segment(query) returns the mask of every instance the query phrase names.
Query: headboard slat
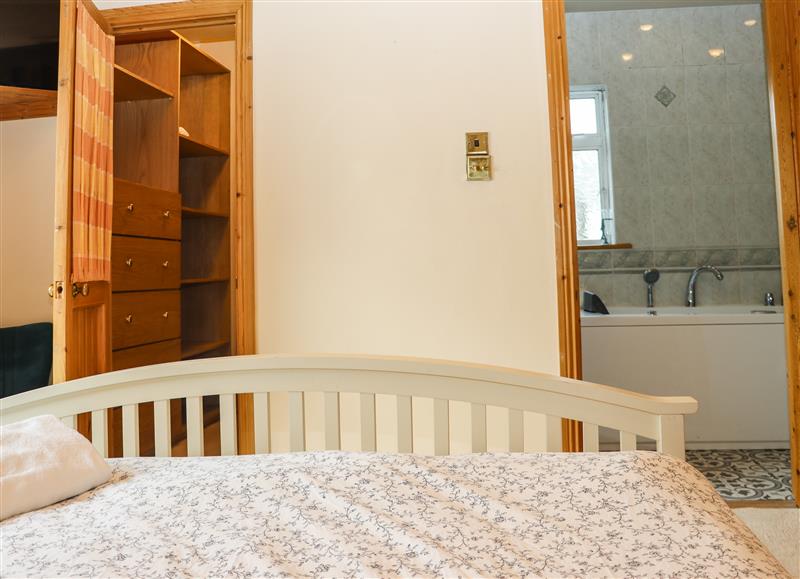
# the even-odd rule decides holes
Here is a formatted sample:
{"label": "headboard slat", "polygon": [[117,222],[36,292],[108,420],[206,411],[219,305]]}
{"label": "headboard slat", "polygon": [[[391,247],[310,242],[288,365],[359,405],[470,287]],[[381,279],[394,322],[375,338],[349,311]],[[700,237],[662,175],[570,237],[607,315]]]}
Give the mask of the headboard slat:
{"label": "headboard slat", "polygon": [[186,397],[186,420],[187,442],[187,457],[204,456],[204,433],[203,410],[203,404],[202,397],[196,396]]}
{"label": "headboard slat", "polygon": [[123,426],[122,430],[123,442],[123,457],[135,457],[139,455],[139,410],[137,404],[131,404],[122,406],[122,420]]}
{"label": "headboard slat", "polygon": [[161,457],[169,457],[172,453],[172,451],[170,400],[159,400],[154,402],[154,431],[155,455]]}

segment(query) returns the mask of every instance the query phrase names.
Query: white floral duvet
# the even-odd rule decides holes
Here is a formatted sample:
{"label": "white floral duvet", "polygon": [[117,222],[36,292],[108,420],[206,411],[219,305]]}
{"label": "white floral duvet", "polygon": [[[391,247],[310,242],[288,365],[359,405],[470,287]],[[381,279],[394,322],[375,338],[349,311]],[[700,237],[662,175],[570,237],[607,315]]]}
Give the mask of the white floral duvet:
{"label": "white floral duvet", "polygon": [[555,454],[493,454],[438,457],[330,452],[219,458],[113,459],[114,475],[109,483],[75,498],[38,511],[14,517],[0,524],[2,547],[0,573],[3,577],[106,576],[152,577],[359,576],[729,577],[786,577],[785,571],[725,504],[702,475],[682,461],[651,453]]}

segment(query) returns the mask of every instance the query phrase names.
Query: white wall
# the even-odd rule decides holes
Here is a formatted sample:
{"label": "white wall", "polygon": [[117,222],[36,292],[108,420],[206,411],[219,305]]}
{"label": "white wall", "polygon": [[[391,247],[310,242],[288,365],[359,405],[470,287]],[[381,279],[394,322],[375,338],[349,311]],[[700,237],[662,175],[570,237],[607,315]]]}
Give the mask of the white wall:
{"label": "white wall", "polygon": [[0,327],[5,327],[52,320],[51,304],[46,290],[52,279],[56,130],[56,117],[15,121],[0,122]]}
{"label": "white wall", "polygon": [[[558,361],[553,212],[542,17],[540,3],[288,3],[254,2],[256,260],[258,348],[262,352],[348,352],[443,357],[558,372]],[[489,130],[496,178],[487,183],[465,181],[464,132]]]}

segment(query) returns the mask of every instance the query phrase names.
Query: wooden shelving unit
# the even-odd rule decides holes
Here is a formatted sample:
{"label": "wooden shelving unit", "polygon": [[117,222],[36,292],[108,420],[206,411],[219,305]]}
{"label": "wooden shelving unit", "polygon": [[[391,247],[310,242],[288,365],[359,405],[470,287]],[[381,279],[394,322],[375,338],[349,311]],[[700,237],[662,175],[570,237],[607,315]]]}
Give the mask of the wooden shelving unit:
{"label": "wooden shelving unit", "polygon": [[[165,299],[179,296],[180,336],[177,349],[173,339],[168,353],[156,343],[138,344],[119,351],[119,360],[147,363],[148,356],[159,356],[158,361],[230,354],[232,341],[230,227],[231,202],[230,143],[230,70],[176,33],[128,35],[117,39],[115,74],[115,180],[121,193],[114,209],[114,246],[132,255],[119,256],[123,274],[148,276],[148,287],[137,284],[137,295],[132,298],[113,289],[120,305],[135,302],[143,313],[134,315],[134,321],[148,313],[147,306],[158,295]],[[156,254],[163,247],[165,252],[179,245],[180,257]],[[141,355],[131,356],[131,349],[141,349]],[[140,255],[133,255],[139,243],[143,249]],[[177,278],[166,277],[176,267]],[[130,325],[120,322],[120,332]],[[125,313],[112,311],[112,317]]]}

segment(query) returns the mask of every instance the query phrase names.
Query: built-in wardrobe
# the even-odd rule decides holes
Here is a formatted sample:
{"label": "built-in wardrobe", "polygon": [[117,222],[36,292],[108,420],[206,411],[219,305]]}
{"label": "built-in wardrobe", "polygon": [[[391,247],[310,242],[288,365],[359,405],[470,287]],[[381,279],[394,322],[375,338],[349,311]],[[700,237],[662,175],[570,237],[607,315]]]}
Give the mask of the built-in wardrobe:
{"label": "built-in wardrobe", "polygon": [[117,38],[115,61],[114,152],[114,214],[111,258],[112,264],[112,368],[116,369],[207,356],[228,355],[231,351],[232,323],[231,307],[230,180],[230,70],[175,32],[146,37]]}

